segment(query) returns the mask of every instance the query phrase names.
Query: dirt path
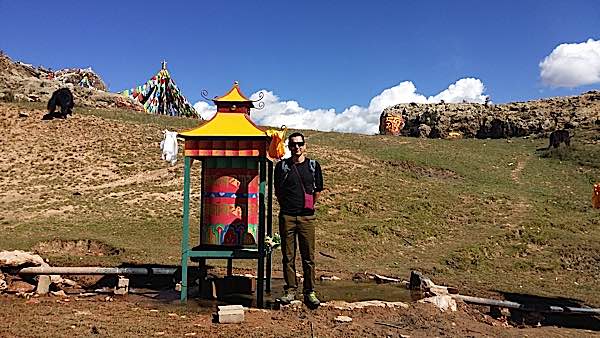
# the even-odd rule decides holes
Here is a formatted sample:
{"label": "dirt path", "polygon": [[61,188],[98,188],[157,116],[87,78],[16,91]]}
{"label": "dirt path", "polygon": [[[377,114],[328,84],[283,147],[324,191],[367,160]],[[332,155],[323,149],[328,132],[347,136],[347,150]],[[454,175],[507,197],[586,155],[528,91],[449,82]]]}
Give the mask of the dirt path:
{"label": "dirt path", "polygon": [[[212,321],[213,307],[205,308],[191,300],[187,306],[155,300],[150,298],[130,295],[123,298],[100,296],[89,298],[70,297],[66,298],[48,297],[28,299],[0,297],[0,317],[4,318],[0,326],[0,336],[13,337],[38,337],[42,336],[65,337],[98,335],[102,337],[146,336],[183,337],[389,337],[432,337],[436,336],[457,337],[513,337],[517,336],[538,337],[583,337],[591,335],[592,331],[586,331],[548,327],[519,329],[480,313],[467,306],[461,305],[459,311],[443,313],[429,304],[412,304],[407,308],[383,308],[371,307],[353,311],[322,307],[316,310],[309,310],[304,307],[275,310],[247,310],[243,324],[217,324]],[[335,318],[340,315],[352,317],[352,323],[338,323]],[[384,326],[381,322],[392,324],[397,327]]]}
{"label": "dirt path", "polygon": [[517,183],[521,183],[519,178],[522,171],[525,168],[526,164],[526,163],[529,159],[527,158],[525,159],[519,159],[516,166],[511,172],[511,177],[513,181]]}

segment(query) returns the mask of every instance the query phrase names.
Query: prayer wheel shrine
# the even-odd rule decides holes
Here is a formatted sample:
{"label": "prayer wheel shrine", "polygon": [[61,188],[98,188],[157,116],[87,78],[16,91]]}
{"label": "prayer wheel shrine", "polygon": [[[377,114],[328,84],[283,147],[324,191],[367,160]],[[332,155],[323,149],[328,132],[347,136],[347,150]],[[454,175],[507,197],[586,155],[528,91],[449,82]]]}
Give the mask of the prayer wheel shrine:
{"label": "prayer wheel shrine", "polygon": [[[265,246],[265,236],[272,236],[272,172],[273,164],[267,156],[270,138],[263,129],[257,126],[250,117],[250,112],[256,101],[249,100],[241,91],[236,81],[232,88],[225,95],[211,99],[217,108],[217,112],[210,120],[202,122],[197,128],[179,133],[184,140],[184,181],[182,255],[182,277],[181,300],[187,300],[189,260],[193,258],[199,260],[201,269],[207,259],[228,259],[228,275],[231,275],[233,259],[257,259],[256,305],[262,308],[264,300],[265,278],[267,283],[266,290],[270,292],[271,262],[271,253]],[[199,240],[197,246],[190,246],[190,225],[189,219],[191,166],[196,159],[201,162],[200,179],[200,205]]]}

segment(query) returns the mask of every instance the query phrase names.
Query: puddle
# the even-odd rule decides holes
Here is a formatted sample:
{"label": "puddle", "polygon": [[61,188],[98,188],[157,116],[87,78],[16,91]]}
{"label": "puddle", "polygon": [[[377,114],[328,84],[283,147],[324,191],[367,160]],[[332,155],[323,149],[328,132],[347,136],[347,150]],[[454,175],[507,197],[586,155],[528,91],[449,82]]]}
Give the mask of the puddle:
{"label": "puddle", "polygon": [[341,300],[349,302],[353,302],[369,300],[379,300],[393,302],[399,301],[404,302],[411,302],[416,295],[407,289],[405,285],[400,283],[392,284],[382,284],[348,281],[326,281],[318,282],[316,288],[318,294],[324,301],[335,300]]}
{"label": "puddle", "polygon": [[[315,287],[317,295],[321,301],[339,300],[349,302],[353,302],[371,300],[379,300],[393,302],[399,301],[404,302],[410,302],[414,300],[417,295],[411,295],[411,292],[402,283],[390,284],[379,284],[372,282],[357,282],[349,280],[341,280],[337,281],[317,281]],[[275,299],[283,294],[284,279],[272,279],[272,293],[268,295],[270,298]]]}
{"label": "puddle", "polygon": [[[320,281],[316,282],[316,289],[317,295],[322,302],[336,300],[340,301],[353,302],[372,300],[378,300],[392,302],[404,302],[409,303],[421,298],[421,294],[412,292],[406,288],[403,284],[380,284],[365,282],[358,282],[343,280],[338,281]],[[188,298],[188,304],[195,308],[214,307],[221,304],[239,304],[252,307],[256,307],[256,301],[255,294],[225,294],[217,300],[211,300],[194,297]],[[271,287],[272,293],[265,293],[265,302],[269,308],[269,303],[276,303],[276,299],[283,294],[284,279],[273,279]],[[178,302],[179,293],[169,292],[170,297],[165,297],[164,293],[155,298],[174,304]],[[301,295],[298,300],[303,300]]]}
{"label": "puddle", "polygon": [[[320,300],[324,302],[335,300],[339,301],[354,302],[372,300],[378,300],[392,302],[412,302],[422,297],[420,292],[415,293],[407,289],[404,284],[378,284],[372,281],[368,282],[364,281],[339,280],[337,281],[317,281],[315,289]],[[151,302],[159,302],[169,306],[181,306],[179,292],[175,291],[170,276],[165,278],[164,284],[157,283],[155,275],[150,283],[147,277],[141,279],[133,277],[130,281],[130,295],[131,299],[144,300]],[[223,292],[218,299],[211,299],[198,296],[199,292],[208,298],[207,290],[200,292],[197,285],[190,287],[188,301],[185,306],[200,311],[212,311],[217,305],[228,304],[239,304],[249,307],[256,307],[256,294],[229,293]],[[271,285],[271,293],[265,293],[264,299],[267,307],[275,302],[283,293],[284,280],[280,278],[273,278]],[[109,280],[106,285],[111,286],[116,284],[115,276],[108,276]],[[297,299],[302,300],[302,295]]]}

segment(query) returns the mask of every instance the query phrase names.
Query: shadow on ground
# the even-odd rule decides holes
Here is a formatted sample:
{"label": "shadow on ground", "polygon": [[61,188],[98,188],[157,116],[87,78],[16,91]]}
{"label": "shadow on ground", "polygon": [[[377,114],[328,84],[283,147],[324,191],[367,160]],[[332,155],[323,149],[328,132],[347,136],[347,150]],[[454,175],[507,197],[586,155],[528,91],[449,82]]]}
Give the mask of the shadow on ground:
{"label": "shadow on ground", "polygon": [[533,311],[527,311],[511,310],[511,321],[518,325],[535,325],[539,324],[545,326],[555,326],[559,327],[600,331],[600,317],[596,316],[584,314],[554,313],[548,313],[551,306],[566,308],[568,307],[575,308],[591,308],[579,300],[560,297],[545,297],[533,295],[497,291],[503,295],[505,300],[519,303]]}

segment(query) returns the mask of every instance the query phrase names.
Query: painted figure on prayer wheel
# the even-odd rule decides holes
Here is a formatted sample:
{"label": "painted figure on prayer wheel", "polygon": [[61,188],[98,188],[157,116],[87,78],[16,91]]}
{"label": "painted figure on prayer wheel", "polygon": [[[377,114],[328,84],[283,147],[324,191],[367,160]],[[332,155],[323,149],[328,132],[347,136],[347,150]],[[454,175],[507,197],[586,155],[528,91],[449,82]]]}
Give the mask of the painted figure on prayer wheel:
{"label": "painted figure on prayer wheel", "polygon": [[258,200],[259,196],[258,165],[254,159],[207,159],[204,176],[203,203],[204,212],[202,225],[201,244],[209,245],[240,246],[251,246],[256,244],[256,234],[258,223]]}

